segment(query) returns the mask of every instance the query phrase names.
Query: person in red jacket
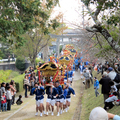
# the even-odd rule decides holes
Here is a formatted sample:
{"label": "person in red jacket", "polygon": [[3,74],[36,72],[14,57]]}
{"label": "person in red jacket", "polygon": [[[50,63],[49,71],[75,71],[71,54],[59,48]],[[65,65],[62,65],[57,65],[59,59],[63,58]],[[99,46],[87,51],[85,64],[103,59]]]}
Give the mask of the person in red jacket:
{"label": "person in red jacket", "polygon": [[3,108],[2,106],[2,111],[4,111],[4,108],[6,112],[7,110],[7,102],[5,94],[5,92],[3,92],[2,99],[1,104],[2,102]]}

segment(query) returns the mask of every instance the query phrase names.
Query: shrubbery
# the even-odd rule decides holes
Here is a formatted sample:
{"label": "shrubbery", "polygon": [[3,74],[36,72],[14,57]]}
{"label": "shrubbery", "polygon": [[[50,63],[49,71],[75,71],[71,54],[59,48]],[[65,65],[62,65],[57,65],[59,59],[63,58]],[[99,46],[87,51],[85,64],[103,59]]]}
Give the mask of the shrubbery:
{"label": "shrubbery", "polygon": [[12,70],[8,70],[4,71],[5,70],[0,70],[0,83],[4,82],[8,82],[6,81],[8,80],[10,75],[12,72]]}
{"label": "shrubbery", "polygon": [[5,70],[0,70],[0,83],[5,82],[7,83],[8,81],[8,83],[12,80],[14,80],[16,85],[17,92],[19,92],[23,91],[23,85],[24,73],[23,75],[19,75],[19,73],[15,71],[9,70],[3,71]]}
{"label": "shrubbery", "polygon": [[[17,92],[22,92],[23,90],[23,85],[24,75],[26,74],[22,74],[22,75],[17,76],[12,79],[13,80],[15,81]],[[9,82],[11,81],[10,79]]]}
{"label": "shrubbery", "polygon": [[42,62],[40,63],[44,63],[46,62],[39,58],[36,58],[36,64],[37,66],[40,61]]}
{"label": "shrubbery", "polygon": [[15,64],[16,64],[16,68],[20,70],[20,71],[24,71],[25,69],[25,59],[18,57]]}

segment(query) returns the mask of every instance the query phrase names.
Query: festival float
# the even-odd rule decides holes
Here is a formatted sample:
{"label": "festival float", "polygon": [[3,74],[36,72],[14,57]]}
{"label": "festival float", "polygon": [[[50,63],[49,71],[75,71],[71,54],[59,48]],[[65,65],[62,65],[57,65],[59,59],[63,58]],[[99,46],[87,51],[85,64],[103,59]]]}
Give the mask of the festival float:
{"label": "festival float", "polygon": [[75,55],[77,54],[77,52],[72,45],[66,45],[65,49],[63,51],[64,54],[57,59],[57,63],[55,60],[55,57],[54,56],[50,56],[50,61],[45,63],[46,64],[43,64],[39,69],[39,67],[37,68],[38,70],[39,83],[41,83],[41,82],[45,85],[49,83],[50,81],[54,82],[59,81],[59,82],[62,86],[64,83],[65,74],[65,70],[69,70],[68,71],[72,69],[73,64]]}

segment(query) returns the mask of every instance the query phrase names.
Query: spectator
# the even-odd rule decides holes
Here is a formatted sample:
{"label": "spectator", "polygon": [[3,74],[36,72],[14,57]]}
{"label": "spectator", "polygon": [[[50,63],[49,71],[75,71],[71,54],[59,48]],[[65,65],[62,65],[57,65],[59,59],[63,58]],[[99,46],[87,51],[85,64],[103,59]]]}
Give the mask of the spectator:
{"label": "spectator", "polygon": [[39,61],[39,67],[43,66],[42,65],[41,61]]}
{"label": "spectator", "polygon": [[19,97],[17,101],[16,102],[17,105],[20,105],[24,102],[20,99],[22,99],[22,95],[19,95]]}
{"label": "spectator", "polygon": [[89,70],[91,83],[93,84],[93,78],[92,71],[92,67],[89,67],[88,70]]}
{"label": "spectator", "polygon": [[114,80],[116,80],[114,79],[118,76],[116,75],[120,75],[118,74],[114,71],[112,67],[109,67],[108,70],[108,75],[112,81],[114,81],[115,84],[116,88],[117,86],[118,92],[118,96],[120,100],[120,95],[119,91],[120,87],[120,84],[116,82]]}
{"label": "spectator", "polygon": [[28,98],[27,93],[28,86],[30,86],[29,79],[28,80],[29,74],[26,74],[25,77],[24,81],[25,91],[25,98]]}
{"label": "spectator", "polygon": [[12,80],[11,79],[10,85],[9,85],[11,89],[12,101],[11,105],[12,103],[12,105],[16,103],[14,103],[15,101],[15,97],[16,89],[12,86],[14,85],[14,81]]}
{"label": "spectator", "polygon": [[14,96],[13,103],[15,103],[15,96],[17,91],[15,82],[14,81],[13,79],[13,87],[16,91],[15,93],[14,91]]}
{"label": "spectator", "polygon": [[32,67],[30,65],[29,70],[30,74],[32,71]]}
{"label": "spectator", "polygon": [[99,95],[98,88],[99,90],[99,82],[95,76],[94,81],[95,79],[94,84],[95,93],[96,97]]}
{"label": "spectator", "polygon": [[5,93],[4,91],[2,97],[3,99],[1,103],[2,103],[2,111],[4,111],[4,107],[6,112],[7,110],[7,102],[5,94]]}
{"label": "spectator", "polygon": [[117,94],[115,91],[112,96],[108,96],[110,97],[105,100],[105,104],[104,109],[106,110],[108,106],[110,110],[114,105],[113,102],[116,101],[116,103],[118,99],[117,96],[116,98]]}
{"label": "spectator", "polygon": [[1,105],[2,93],[1,88],[0,90],[0,114],[1,112]]}
{"label": "spectator", "polygon": [[34,72],[34,68],[32,66],[31,68],[32,72]]}
{"label": "spectator", "polygon": [[83,74],[83,70],[86,68],[84,66],[81,62],[79,68],[80,69],[81,79],[83,79],[83,75],[81,74]]}
{"label": "spectator", "polygon": [[89,119],[90,120],[110,120],[111,119],[116,120],[120,120],[120,116],[109,113],[107,113],[104,109],[100,107],[97,107],[93,109],[90,114]]}
{"label": "spectator", "polygon": [[112,80],[114,80],[117,74],[113,69],[114,68],[110,67],[108,69],[108,77]]}
{"label": "spectator", "polygon": [[6,85],[4,82],[1,84],[1,90],[2,94],[1,95],[3,95],[3,93],[6,93],[5,89]]}
{"label": "spectator", "polygon": [[115,86],[113,81],[109,81],[111,82],[109,84],[111,88],[110,93],[112,96],[113,92],[117,92],[117,87]]}
{"label": "spectator", "polygon": [[33,76],[33,72],[30,77],[30,95],[33,95],[31,91],[34,86],[34,82],[35,80]]}
{"label": "spectator", "polygon": [[25,75],[29,72],[26,70],[25,73]]}
{"label": "spectator", "polygon": [[77,56],[74,61],[75,63],[75,70],[78,71],[78,61]]}
{"label": "spectator", "polygon": [[85,89],[91,88],[90,87],[90,80],[89,71],[88,73],[86,69],[85,68],[83,75],[85,78]]}
{"label": "spectator", "polygon": [[103,76],[99,82],[102,86],[101,91],[102,95],[103,93],[104,99],[104,103],[105,101],[109,96],[110,88],[111,90],[109,83],[111,80],[108,76],[107,78],[107,72],[105,72],[104,71]]}
{"label": "spectator", "polygon": [[11,110],[12,97],[11,93],[11,89],[8,85],[7,90],[7,95],[6,93],[7,102],[7,110]]}
{"label": "spectator", "polygon": [[6,83],[5,90],[7,91],[8,86],[9,88],[9,83]]}
{"label": "spectator", "polygon": [[38,82],[35,75],[35,72],[33,72],[33,76],[34,82]]}

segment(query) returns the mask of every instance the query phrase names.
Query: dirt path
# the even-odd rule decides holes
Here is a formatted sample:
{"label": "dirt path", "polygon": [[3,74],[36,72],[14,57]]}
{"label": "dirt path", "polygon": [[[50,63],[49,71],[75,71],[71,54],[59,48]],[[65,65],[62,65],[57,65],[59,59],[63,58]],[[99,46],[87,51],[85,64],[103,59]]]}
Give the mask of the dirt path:
{"label": "dirt path", "polygon": [[84,84],[83,86],[82,81],[80,81],[81,83],[80,84],[79,92],[80,91],[79,95],[80,93],[79,98],[78,106],[77,106],[74,114],[72,120],[80,120],[81,113],[82,107],[82,99],[84,91]]}
{"label": "dirt path", "polygon": [[[49,116],[45,116],[45,115],[42,117],[38,116],[40,115],[36,116],[35,115],[35,109],[36,105],[34,104],[36,104],[33,96],[27,99],[24,100],[26,100],[24,104],[21,106],[15,106],[17,105],[13,106],[13,107],[12,111],[4,113],[3,117],[1,118],[0,116],[0,120],[25,120],[36,120],[40,119],[47,120],[71,120],[72,117],[72,120],[79,120],[80,116],[81,103],[80,100],[83,93],[82,85],[82,81],[80,79],[80,75],[77,71],[75,74],[73,85],[72,87],[73,87],[76,93],[76,97],[73,97],[72,95],[71,101],[71,105],[69,111],[66,113],[64,113],[58,117],[57,116],[56,117],[57,113],[55,109],[54,116],[51,116],[49,113]],[[44,101],[44,106],[46,106],[46,97],[48,96],[45,96]],[[1,113],[0,115],[1,116]]]}

